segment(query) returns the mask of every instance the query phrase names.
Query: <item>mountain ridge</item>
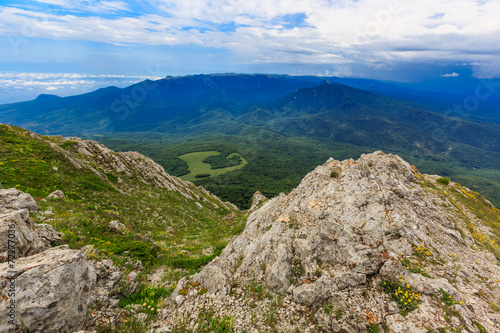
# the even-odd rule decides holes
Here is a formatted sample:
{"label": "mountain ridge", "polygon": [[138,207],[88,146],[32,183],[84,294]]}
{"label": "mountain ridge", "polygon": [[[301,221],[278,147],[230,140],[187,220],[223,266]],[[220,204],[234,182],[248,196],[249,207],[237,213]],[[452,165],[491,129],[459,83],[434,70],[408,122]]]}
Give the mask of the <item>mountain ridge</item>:
{"label": "mountain ridge", "polygon": [[[354,160],[337,161],[332,158],[306,175],[299,185],[289,193],[267,200],[249,215],[244,231],[230,242],[220,255],[195,275],[180,281],[170,298],[165,302],[156,325],[160,330],[194,332],[205,325],[203,319],[208,312],[220,323],[232,317],[230,326],[235,331],[254,329],[291,332],[297,330],[304,332],[440,332],[444,331],[499,332],[500,316],[495,309],[500,300],[500,211],[477,193],[434,175],[425,175],[398,156],[377,151]],[[262,200],[262,196],[256,193],[256,200]]]}

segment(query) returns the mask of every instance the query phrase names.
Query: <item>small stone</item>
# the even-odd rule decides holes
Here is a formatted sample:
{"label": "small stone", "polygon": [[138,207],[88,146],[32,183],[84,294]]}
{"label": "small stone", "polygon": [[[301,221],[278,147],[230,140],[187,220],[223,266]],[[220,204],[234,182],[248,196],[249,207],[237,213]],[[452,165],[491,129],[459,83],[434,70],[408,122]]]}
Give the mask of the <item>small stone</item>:
{"label": "small stone", "polygon": [[108,229],[111,231],[123,233],[127,231],[127,229],[125,225],[117,220],[112,220],[114,221],[110,221],[108,225]]}
{"label": "small stone", "polygon": [[65,199],[65,195],[61,190],[57,190],[51,193],[47,196],[47,200],[61,200]]}
{"label": "small stone", "polygon": [[184,302],[185,297],[182,295],[178,295],[175,299],[176,304],[179,306]]}
{"label": "small stone", "polygon": [[138,313],[133,316],[140,322],[145,322],[147,320],[148,316],[146,313]]}

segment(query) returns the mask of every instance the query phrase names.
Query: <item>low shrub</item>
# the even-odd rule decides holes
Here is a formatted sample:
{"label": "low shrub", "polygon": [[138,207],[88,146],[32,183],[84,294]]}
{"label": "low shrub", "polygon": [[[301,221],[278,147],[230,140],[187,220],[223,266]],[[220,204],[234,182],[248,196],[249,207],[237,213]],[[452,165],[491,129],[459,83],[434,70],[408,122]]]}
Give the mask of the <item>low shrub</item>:
{"label": "low shrub", "polygon": [[199,174],[195,175],[195,178],[205,178],[210,177],[210,174]]}
{"label": "low shrub", "polygon": [[448,185],[450,182],[451,181],[449,177],[441,177],[442,178],[438,178],[436,181],[436,182],[446,185]]}
{"label": "low shrub", "polygon": [[395,282],[388,281],[384,281],[381,285],[382,287],[390,296],[397,304],[401,311],[401,315],[405,316],[409,313],[415,310],[419,307],[420,300],[419,299],[420,294],[413,291],[409,284],[401,285]]}
{"label": "low shrub", "polygon": [[161,306],[163,300],[171,295],[175,289],[175,285],[168,288],[158,287],[147,287],[140,285],[136,292],[130,294],[125,297],[120,299],[119,306],[123,308],[129,305],[134,304],[139,304],[143,305],[142,312],[154,315]]}

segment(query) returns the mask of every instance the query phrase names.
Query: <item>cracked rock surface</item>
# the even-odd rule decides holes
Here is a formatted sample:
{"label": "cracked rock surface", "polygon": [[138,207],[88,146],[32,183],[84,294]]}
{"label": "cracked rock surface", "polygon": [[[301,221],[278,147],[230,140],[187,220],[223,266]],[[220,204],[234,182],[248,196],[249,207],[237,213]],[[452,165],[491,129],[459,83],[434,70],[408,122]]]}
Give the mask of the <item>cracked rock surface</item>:
{"label": "cracked rock surface", "polygon": [[[188,281],[181,281],[170,299],[166,301],[157,326],[167,330],[188,318],[187,325],[193,329],[201,312],[208,307],[234,318],[236,331],[269,326],[269,321],[254,319],[259,316],[250,304],[262,309],[263,318],[273,309],[252,298],[251,285],[256,283],[270,292],[270,300],[279,295],[285,300],[276,312],[278,329],[294,331],[294,327],[287,318],[304,306],[307,310],[306,331],[314,332],[320,329],[351,332],[365,332],[370,325],[383,325],[389,332],[425,332],[442,329],[452,329],[473,332],[500,332],[500,315],[489,304],[500,304],[500,262],[467,227],[473,224],[475,232],[494,243],[495,235],[491,228],[476,217],[469,208],[452,199],[447,189],[436,182],[437,176],[423,175],[398,156],[378,151],[353,160],[338,161],[331,159],[308,174],[296,189],[265,202],[261,208],[251,213],[242,234],[232,239],[221,254]],[[400,286],[407,293],[396,297],[384,288],[389,284]],[[342,315],[328,314],[329,309],[339,309]],[[415,307],[404,312],[405,301]],[[473,192],[460,186],[465,194]]]}

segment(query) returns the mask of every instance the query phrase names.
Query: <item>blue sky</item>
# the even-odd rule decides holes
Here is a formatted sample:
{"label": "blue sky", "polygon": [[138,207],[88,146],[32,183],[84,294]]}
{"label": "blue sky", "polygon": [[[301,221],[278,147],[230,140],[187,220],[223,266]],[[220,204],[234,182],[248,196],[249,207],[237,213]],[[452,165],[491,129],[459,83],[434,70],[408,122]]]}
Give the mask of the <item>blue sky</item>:
{"label": "blue sky", "polygon": [[500,0],[336,0],[218,0],[138,0],[132,1],[108,0],[46,0],[32,1],[0,0],[0,103],[29,99],[43,93],[66,95],[81,93],[108,85],[124,86],[146,78],[158,78],[169,75],[227,72],[256,73],[280,73],[296,75],[331,75],[411,82],[437,79],[458,81],[465,76],[481,78],[500,77]]}

